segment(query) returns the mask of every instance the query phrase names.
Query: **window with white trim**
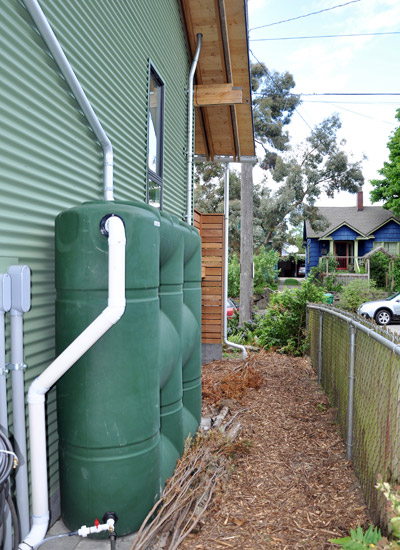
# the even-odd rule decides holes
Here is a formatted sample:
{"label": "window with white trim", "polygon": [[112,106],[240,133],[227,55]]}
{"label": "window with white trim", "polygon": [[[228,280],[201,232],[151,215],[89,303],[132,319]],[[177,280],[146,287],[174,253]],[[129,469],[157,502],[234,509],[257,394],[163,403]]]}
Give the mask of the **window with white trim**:
{"label": "window with white trim", "polygon": [[163,188],[163,149],[164,127],[164,85],[161,79],[152,66],[150,67],[149,84],[148,111],[148,155],[147,178],[147,202],[151,205],[162,210]]}

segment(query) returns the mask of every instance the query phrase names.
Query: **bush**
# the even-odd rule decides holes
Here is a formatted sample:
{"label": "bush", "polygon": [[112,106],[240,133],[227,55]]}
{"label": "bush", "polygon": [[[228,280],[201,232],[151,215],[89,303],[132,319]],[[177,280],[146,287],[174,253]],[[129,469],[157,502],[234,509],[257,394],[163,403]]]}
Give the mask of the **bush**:
{"label": "bush", "polygon": [[231,258],[228,264],[228,296],[235,297],[239,296],[240,292],[240,265],[238,257],[236,253],[233,253]]}
{"label": "bush", "polygon": [[270,287],[272,290],[277,288],[276,280],[278,272],[275,268],[279,259],[279,253],[274,250],[269,250],[267,253],[264,249],[258,254],[254,256],[254,292],[257,294],[263,294],[266,286]]}
{"label": "bush", "polygon": [[341,292],[343,285],[339,283],[337,283],[337,276],[334,274],[325,277],[323,283],[325,290],[329,292]]}
{"label": "bush", "polygon": [[324,292],[321,288],[316,286],[310,279],[306,279],[299,288],[288,290],[272,296],[270,302],[270,306],[264,317],[260,319],[254,332],[256,343],[267,349],[273,348],[280,352],[295,355],[303,355],[307,348],[306,329],[306,306],[307,302],[323,302]]}
{"label": "bush", "polygon": [[381,251],[378,251],[370,257],[370,277],[376,284],[377,288],[386,288],[386,276],[388,272],[389,268],[389,260],[388,256]]}
{"label": "bush", "polygon": [[400,258],[396,258],[391,272],[389,273],[389,277],[390,281],[393,277],[394,284],[393,289],[394,292],[399,292],[400,290]]}
{"label": "bush", "polygon": [[[259,294],[263,294],[266,286],[276,290],[277,287],[276,279],[278,273],[275,268],[279,258],[279,253],[273,250],[266,252],[263,249],[259,254],[254,256],[253,260],[254,264],[254,293]],[[232,297],[237,297],[240,293],[240,262],[237,254],[233,253],[228,265],[228,295]]]}
{"label": "bush", "polygon": [[350,311],[356,312],[358,308],[363,302],[381,299],[387,294],[384,291],[376,288],[376,284],[373,280],[368,281],[364,279],[355,279],[348,284],[342,291],[340,295],[340,299],[338,305],[341,308]]}

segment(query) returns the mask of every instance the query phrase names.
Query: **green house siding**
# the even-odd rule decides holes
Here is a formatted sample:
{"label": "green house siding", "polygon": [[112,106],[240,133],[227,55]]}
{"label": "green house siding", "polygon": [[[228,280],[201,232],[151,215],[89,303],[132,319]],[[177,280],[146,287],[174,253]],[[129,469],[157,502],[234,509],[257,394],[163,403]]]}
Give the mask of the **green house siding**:
{"label": "green house siding", "polygon": [[[26,387],[54,359],[54,219],[59,212],[87,200],[103,197],[103,157],[101,148],[29,15],[19,0],[8,0],[0,3],[0,68],[2,76],[0,95],[0,273],[12,263],[28,264],[32,270],[32,308],[25,318],[25,337]],[[147,154],[147,113],[149,66],[153,64],[165,84],[164,186],[164,211],[181,216],[185,210],[186,196],[187,82],[189,63],[177,0],[150,2],[146,0],[92,0],[85,2],[78,0],[39,0],[41,5],[114,148],[114,187],[116,199],[145,201],[146,192]],[[57,439],[55,394],[52,390],[48,396],[48,427],[50,494],[57,494],[58,485]]]}

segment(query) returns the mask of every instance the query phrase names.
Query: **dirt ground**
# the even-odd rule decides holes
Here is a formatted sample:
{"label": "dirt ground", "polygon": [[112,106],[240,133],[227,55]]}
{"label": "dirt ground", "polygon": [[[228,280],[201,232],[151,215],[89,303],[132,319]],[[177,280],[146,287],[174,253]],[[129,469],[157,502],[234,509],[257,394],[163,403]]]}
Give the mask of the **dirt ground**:
{"label": "dirt ground", "polygon": [[226,420],[231,419],[233,424],[240,423],[238,455],[234,457],[230,470],[213,500],[198,532],[189,534],[179,548],[183,550],[238,549],[248,550],[263,549],[335,549],[328,539],[347,535],[350,527],[368,526],[368,515],[359,486],[352,469],[352,463],[346,460],[344,444],[335,422],[335,412],[317,383],[315,373],[306,359],[289,357],[273,353],[254,353],[248,360],[230,359],[211,363],[203,367],[203,416],[214,417],[224,406],[230,408]]}

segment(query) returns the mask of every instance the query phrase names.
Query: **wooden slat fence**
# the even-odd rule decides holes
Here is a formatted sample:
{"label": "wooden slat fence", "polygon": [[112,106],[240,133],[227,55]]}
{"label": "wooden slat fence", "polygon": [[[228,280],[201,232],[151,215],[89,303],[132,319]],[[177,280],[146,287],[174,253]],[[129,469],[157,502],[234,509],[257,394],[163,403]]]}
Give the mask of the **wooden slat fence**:
{"label": "wooden slat fence", "polygon": [[202,244],[202,343],[221,344],[223,326],[223,261],[224,215],[219,213],[211,214],[201,213],[195,209],[194,214],[194,226],[199,230]]}

